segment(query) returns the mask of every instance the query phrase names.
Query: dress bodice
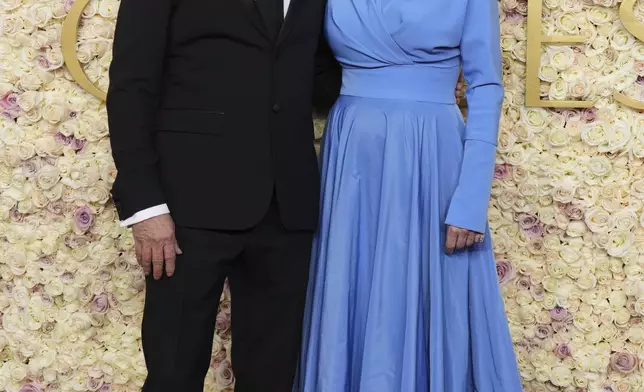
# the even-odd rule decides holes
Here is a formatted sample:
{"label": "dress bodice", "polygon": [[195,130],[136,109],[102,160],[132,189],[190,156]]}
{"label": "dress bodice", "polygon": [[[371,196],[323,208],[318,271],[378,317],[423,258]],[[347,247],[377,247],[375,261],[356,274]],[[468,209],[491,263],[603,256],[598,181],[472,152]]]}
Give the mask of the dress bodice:
{"label": "dress bodice", "polygon": [[372,68],[393,65],[432,65],[436,67],[459,67],[459,46],[461,39],[468,0],[450,0],[449,2],[434,0],[329,0],[326,15],[326,31],[331,46],[339,61],[346,67]]}
{"label": "dress bodice", "polygon": [[447,2],[439,0],[329,0],[326,12],[325,32],[332,50],[343,67],[343,94],[389,98],[400,98],[453,104],[453,91],[462,65],[470,86],[500,84],[501,73],[497,0],[451,0]]}
{"label": "dress bodice", "polygon": [[454,104],[454,90],[461,68],[467,83],[468,120],[463,133],[464,154],[459,186],[454,194],[446,224],[481,232],[485,229],[492,176],[494,157],[503,94],[498,1],[491,0],[328,0],[326,12],[325,31],[330,46],[343,68],[341,94],[358,97]]}

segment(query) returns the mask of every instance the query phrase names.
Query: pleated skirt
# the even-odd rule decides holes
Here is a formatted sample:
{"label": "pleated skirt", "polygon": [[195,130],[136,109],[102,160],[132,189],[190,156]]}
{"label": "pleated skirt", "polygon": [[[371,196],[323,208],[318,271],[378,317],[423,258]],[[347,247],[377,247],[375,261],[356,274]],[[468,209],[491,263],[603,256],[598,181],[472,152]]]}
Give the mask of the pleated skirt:
{"label": "pleated skirt", "polygon": [[304,324],[303,346],[294,392],[518,392],[522,390],[500,291],[489,232],[484,243],[474,245],[471,249],[449,255],[445,253],[445,219],[450,200],[458,181],[463,152],[464,123],[457,105],[341,96],[329,115],[321,155],[322,189],[321,225],[314,244]]}

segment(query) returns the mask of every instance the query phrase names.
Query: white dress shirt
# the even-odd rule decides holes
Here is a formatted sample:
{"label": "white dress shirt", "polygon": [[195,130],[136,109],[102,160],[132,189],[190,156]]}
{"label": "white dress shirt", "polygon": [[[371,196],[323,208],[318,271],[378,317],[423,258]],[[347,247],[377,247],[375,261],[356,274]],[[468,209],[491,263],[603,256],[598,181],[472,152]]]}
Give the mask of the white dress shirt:
{"label": "white dress shirt", "polygon": [[[165,204],[161,204],[143,210],[136,213],[132,216],[120,222],[122,227],[127,227],[151,218],[161,215],[170,213],[169,207]],[[284,4],[284,18],[286,16],[291,0],[283,0]]]}

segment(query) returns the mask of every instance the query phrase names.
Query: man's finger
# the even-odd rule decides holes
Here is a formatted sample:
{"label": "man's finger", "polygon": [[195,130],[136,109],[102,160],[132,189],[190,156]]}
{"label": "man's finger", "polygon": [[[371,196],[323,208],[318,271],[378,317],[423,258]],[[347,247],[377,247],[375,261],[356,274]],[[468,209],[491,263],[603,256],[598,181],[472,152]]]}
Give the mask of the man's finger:
{"label": "man's finger", "polygon": [[164,253],[165,267],[165,272],[168,277],[172,277],[175,271],[176,253],[176,244],[174,242],[165,244],[163,249]]}
{"label": "man's finger", "polygon": [[446,243],[445,245],[447,254],[451,254],[454,250],[456,246],[457,238],[457,233],[456,229],[450,226],[447,231],[446,239]]}
{"label": "man's finger", "polygon": [[[138,264],[143,268],[143,259],[141,247],[138,241],[135,240],[135,256]],[[149,271],[145,271],[144,269],[144,273],[147,275]]]}
{"label": "man's finger", "polygon": [[467,247],[470,247],[475,243],[477,234],[474,232],[469,231],[467,235],[467,239],[466,244]]}
{"label": "man's finger", "polygon": [[141,264],[140,264],[143,269],[145,274],[149,275],[151,271],[151,267],[152,253],[150,246],[146,244],[142,244],[141,247]]}
{"label": "man's finger", "polygon": [[152,249],[152,263],[153,273],[154,279],[158,280],[162,277],[164,256],[163,251],[163,247],[159,245],[155,245]]}
{"label": "man's finger", "polygon": [[177,255],[181,255],[183,253],[178,244],[176,240],[175,241],[175,251]]}

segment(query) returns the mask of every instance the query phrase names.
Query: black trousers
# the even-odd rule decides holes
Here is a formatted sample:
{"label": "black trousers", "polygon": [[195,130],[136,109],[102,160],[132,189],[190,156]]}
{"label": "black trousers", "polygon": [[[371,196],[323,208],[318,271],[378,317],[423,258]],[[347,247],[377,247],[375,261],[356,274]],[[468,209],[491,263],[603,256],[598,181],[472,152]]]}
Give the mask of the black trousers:
{"label": "black trousers", "polygon": [[142,392],[203,392],[205,376],[210,363],[216,316],[225,278],[228,277],[231,291],[232,333],[232,365],[236,380],[235,392],[291,392],[301,341],[301,330],[306,291],[312,236],[313,232],[293,232],[285,230],[280,221],[277,203],[274,199],[265,217],[254,229],[237,232],[225,232],[177,227],[176,236],[184,255],[178,256],[175,276],[156,281],[148,277],[142,331],[142,341],[148,373]]}

